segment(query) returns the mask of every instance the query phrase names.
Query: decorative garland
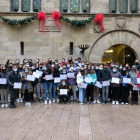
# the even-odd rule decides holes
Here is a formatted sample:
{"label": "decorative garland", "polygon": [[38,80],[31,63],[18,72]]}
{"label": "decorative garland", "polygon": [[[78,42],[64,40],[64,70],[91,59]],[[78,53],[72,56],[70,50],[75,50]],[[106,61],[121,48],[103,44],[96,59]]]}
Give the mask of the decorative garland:
{"label": "decorative garland", "polygon": [[67,18],[66,18],[61,15],[60,19],[61,19],[70,24],[73,26],[75,26],[79,27],[87,25],[88,23],[92,21],[95,17],[95,15],[94,15],[90,18],[89,18],[86,20],[71,20]]}
{"label": "decorative garland", "polygon": [[37,15],[34,15],[34,16],[23,19],[19,20],[14,19],[12,20],[4,17],[0,15],[0,19],[1,19],[5,22],[10,25],[19,25],[26,24],[36,19],[37,17]]}

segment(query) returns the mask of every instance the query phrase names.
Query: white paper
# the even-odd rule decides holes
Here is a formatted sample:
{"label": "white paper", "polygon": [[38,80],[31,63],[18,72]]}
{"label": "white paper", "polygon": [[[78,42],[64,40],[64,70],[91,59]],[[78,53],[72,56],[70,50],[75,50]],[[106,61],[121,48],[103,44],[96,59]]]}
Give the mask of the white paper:
{"label": "white paper", "polygon": [[54,77],[51,75],[45,75],[46,79],[46,81],[49,80],[54,80],[52,78]]}
{"label": "white paper", "polygon": [[133,90],[139,91],[140,89],[138,86],[139,85],[134,85],[133,88]]}
{"label": "white paper", "polygon": [[74,77],[74,73],[67,73],[68,78],[73,78]]}
{"label": "white paper", "polygon": [[95,85],[97,87],[102,88],[102,85],[98,80]]}
{"label": "white paper", "polygon": [[110,81],[103,81],[103,86],[110,86]]}
{"label": "white paper", "polygon": [[59,76],[58,78],[54,78],[54,83],[60,83],[61,81]]}
{"label": "white paper", "polygon": [[81,85],[79,85],[79,88],[85,88],[86,89],[87,88],[87,84],[85,83],[81,83]]}
{"label": "white paper", "polygon": [[63,80],[67,79],[67,74],[62,74],[64,75],[60,75],[60,79],[65,79]]}
{"label": "white paper", "polygon": [[92,82],[92,78],[85,78],[85,82],[87,83],[91,83]]}
{"label": "white paper", "polygon": [[6,78],[0,78],[0,84],[6,84]]}
{"label": "white paper", "polygon": [[140,81],[140,78],[137,78],[137,82],[139,85]]}
{"label": "white paper", "polygon": [[42,76],[43,72],[38,70],[36,70],[36,73],[40,75],[38,76]]}
{"label": "white paper", "polygon": [[112,78],[112,81],[110,82],[114,83],[119,84],[119,80],[121,79],[117,78]]}
{"label": "white paper", "polygon": [[27,75],[27,80],[30,81],[34,81],[35,79],[36,78],[32,75]]}
{"label": "white paper", "polygon": [[33,72],[33,76],[38,79],[39,79],[39,75],[40,77],[39,73]]}
{"label": "white paper", "polygon": [[21,89],[22,83],[14,83],[14,89]]}
{"label": "white paper", "polygon": [[67,89],[60,89],[60,94],[65,95],[67,95]]}
{"label": "white paper", "polygon": [[127,84],[131,83],[131,78],[123,78],[123,83],[127,83]]}

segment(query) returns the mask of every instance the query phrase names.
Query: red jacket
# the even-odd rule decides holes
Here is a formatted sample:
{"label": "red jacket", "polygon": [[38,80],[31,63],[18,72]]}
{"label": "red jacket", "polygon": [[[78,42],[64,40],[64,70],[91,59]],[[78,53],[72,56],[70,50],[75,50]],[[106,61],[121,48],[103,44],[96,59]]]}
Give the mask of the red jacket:
{"label": "red jacket", "polygon": [[[138,72],[138,77],[136,78],[140,78],[140,72]],[[140,87],[140,84],[138,84],[138,87]]]}
{"label": "red jacket", "polygon": [[66,63],[67,62],[62,62],[61,60],[62,67],[64,63],[65,65]]}

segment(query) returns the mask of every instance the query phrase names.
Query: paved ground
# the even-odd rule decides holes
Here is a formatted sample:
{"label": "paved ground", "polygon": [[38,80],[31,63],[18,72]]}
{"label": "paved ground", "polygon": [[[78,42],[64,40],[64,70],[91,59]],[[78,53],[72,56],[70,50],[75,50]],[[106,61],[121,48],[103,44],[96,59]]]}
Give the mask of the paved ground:
{"label": "paved ground", "polygon": [[25,107],[24,104],[20,103],[17,109],[4,108],[0,108],[0,140],[12,140],[10,139],[19,140],[23,139],[26,140],[65,140],[106,140],[140,140],[140,106],[124,105],[104,105],[100,104],[92,105],[79,105],[78,103],[70,104],[60,104],[44,105],[44,103],[35,103],[30,106],[32,107]]}

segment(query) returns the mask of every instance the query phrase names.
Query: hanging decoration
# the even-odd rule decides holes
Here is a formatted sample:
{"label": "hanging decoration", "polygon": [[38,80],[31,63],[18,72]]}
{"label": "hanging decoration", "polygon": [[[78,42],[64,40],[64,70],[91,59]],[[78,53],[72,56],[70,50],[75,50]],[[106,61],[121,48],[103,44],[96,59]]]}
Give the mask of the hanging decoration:
{"label": "hanging decoration", "polygon": [[100,13],[96,15],[94,21],[95,19],[95,22],[99,24],[99,25],[102,30],[103,33],[105,29],[103,26],[103,17],[104,19],[103,14],[100,14]]}
{"label": "hanging decoration", "polygon": [[86,25],[94,19],[95,15],[91,16],[93,17],[86,19],[88,20],[71,20],[62,16],[61,15],[61,19],[70,24],[73,26],[82,27],[80,26],[85,26]]}
{"label": "hanging decoration", "polygon": [[37,15],[34,15],[34,16],[23,19],[18,20],[14,19],[9,19],[5,17],[4,18],[1,14],[0,16],[0,20],[1,19],[5,22],[10,25],[19,25],[26,24],[36,19],[37,17]]}
{"label": "hanging decoration", "polygon": [[61,16],[60,13],[54,10],[51,16],[51,19],[52,17],[55,21],[56,19],[56,25],[60,28],[61,28],[60,25],[59,20]]}
{"label": "hanging decoration", "polygon": [[43,23],[45,19],[46,21],[46,14],[45,13],[41,11],[41,13],[40,11],[37,15],[37,17],[41,22],[41,29],[44,34],[45,34],[44,30],[44,26]]}

